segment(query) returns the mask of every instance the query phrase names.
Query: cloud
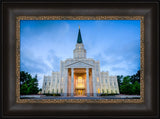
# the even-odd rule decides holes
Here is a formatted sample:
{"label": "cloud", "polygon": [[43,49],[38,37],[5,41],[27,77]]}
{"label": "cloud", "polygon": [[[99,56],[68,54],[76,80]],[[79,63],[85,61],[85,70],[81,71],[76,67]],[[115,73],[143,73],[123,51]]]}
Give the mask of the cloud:
{"label": "cloud", "polygon": [[109,71],[110,75],[131,75],[137,72],[140,68],[140,22],[137,20],[130,20],[126,21],[122,20],[117,21],[107,20],[92,21],[82,20],[48,20],[44,21],[38,20],[39,21],[31,20],[22,20],[21,24],[20,35],[20,69],[28,72],[33,75],[37,74],[39,82],[39,87],[42,87],[43,77],[45,75],[51,75],[51,71],[60,71],[60,61],[69,58],[73,58],[73,51],[75,47],[77,38],[78,31],[78,27],[80,24],[81,28],[82,40],[83,40],[84,46],[87,52],[87,58],[92,58],[100,61],[100,65],[101,71]]}
{"label": "cloud", "polygon": [[[25,71],[29,73],[33,76],[37,75],[37,76],[39,83],[39,88],[43,87],[42,86],[43,80],[44,75],[51,75],[51,73],[54,69],[54,71],[59,71],[60,62],[60,59],[54,55],[54,51],[52,51],[48,52],[47,56],[46,58],[42,57],[38,57],[32,52],[29,51],[31,50],[24,50],[26,51],[21,51],[20,69],[21,71]],[[58,61],[59,63],[57,63]]]}

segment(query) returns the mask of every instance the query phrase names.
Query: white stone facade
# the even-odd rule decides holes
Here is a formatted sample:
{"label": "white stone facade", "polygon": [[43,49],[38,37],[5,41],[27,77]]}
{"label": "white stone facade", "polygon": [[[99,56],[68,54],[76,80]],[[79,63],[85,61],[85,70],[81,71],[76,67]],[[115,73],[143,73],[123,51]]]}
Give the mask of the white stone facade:
{"label": "white stone facade", "polygon": [[86,51],[82,42],[80,31],[80,28],[79,31],[76,47],[73,52],[73,58],[69,59],[64,60],[66,61],[61,61],[60,66],[60,72],[52,72],[52,76],[44,76],[43,84],[42,89],[42,93],[59,93],[64,96],[97,96],[97,95],[102,93],[106,93],[110,94],[111,93],[115,93],[119,94],[119,89],[117,80],[117,76],[109,76],[109,72],[100,72],[100,65],[99,61],[96,61],[93,59],[86,58]]}

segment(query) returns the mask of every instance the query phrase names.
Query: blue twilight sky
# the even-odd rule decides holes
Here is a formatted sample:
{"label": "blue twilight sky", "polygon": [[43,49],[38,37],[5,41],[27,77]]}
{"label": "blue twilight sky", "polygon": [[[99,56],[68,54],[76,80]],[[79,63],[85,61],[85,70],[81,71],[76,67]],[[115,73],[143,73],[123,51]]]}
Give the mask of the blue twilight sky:
{"label": "blue twilight sky", "polygon": [[28,72],[33,75],[37,74],[39,82],[39,87],[42,88],[43,76],[46,75],[51,75],[51,71],[60,71],[60,61],[69,58],[73,58],[73,51],[75,47],[77,39],[78,33],[78,26],[80,26],[82,38],[85,48],[87,52],[87,58],[92,58],[100,61],[100,67],[101,71],[109,71],[109,75],[132,75],[136,73],[140,68],[140,20],[21,20],[20,23],[20,70]]}

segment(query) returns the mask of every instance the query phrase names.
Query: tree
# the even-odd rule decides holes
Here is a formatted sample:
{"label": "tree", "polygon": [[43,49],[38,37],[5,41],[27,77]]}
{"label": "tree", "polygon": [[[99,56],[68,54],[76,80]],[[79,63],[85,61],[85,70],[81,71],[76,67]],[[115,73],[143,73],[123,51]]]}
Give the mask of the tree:
{"label": "tree", "polygon": [[37,94],[39,91],[38,85],[37,74],[35,77],[30,80],[30,83],[29,88],[30,94]]}
{"label": "tree", "polygon": [[[130,76],[122,77],[123,78],[121,83],[120,81],[120,84],[119,89],[121,94],[130,94],[128,95],[133,94],[139,95],[140,93],[140,70],[138,70],[136,74]],[[117,76],[117,79],[121,79],[121,77],[119,76]]]}
{"label": "tree", "polygon": [[130,76],[127,76],[123,78],[123,81],[121,86],[120,87],[120,93],[127,94],[132,94],[133,93],[132,90],[132,85],[130,81]]}
{"label": "tree", "polygon": [[39,91],[42,91],[42,88],[40,88]]}
{"label": "tree", "polygon": [[136,81],[139,83],[140,83],[140,70],[138,70],[136,74],[131,76],[131,81],[133,85]]}
{"label": "tree", "polygon": [[133,89],[133,94],[141,95],[140,94],[140,83],[139,85],[138,81],[135,81],[133,85],[132,91]]}
{"label": "tree", "polygon": [[22,95],[29,94],[37,94],[39,90],[38,88],[38,84],[37,75],[33,78],[32,77],[28,72],[21,71],[20,74],[20,94],[24,94]]}
{"label": "tree", "polygon": [[29,82],[32,78],[30,74],[28,74],[28,72],[21,71],[20,74],[20,85],[25,84],[23,83],[27,83],[27,86]]}
{"label": "tree", "polygon": [[121,80],[123,79],[123,75],[118,76],[120,75],[117,76],[118,85],[120,88],[122,81]]}
{"label": "tree", "polygon": [[24,84],[20,86],[20,94],[24,95],[22,94],[28,94],[29,92],[28,91],[28,87],[27,83],[24,83]]}

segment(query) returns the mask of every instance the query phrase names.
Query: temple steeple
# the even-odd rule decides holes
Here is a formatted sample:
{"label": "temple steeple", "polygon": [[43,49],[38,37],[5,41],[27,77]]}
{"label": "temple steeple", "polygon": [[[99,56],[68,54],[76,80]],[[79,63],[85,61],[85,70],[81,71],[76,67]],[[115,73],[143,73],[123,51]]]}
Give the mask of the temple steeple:
{"label": "temple steeple", "polygon": [[79,27],[79,31],[78,34],[77,43],[83,43],[82,40],[80,29],[80,25]]}
{"label": "temple steeple", "polygon": [[74,58],[77,59],[81,59],[86,58],[86,49],[85,51],[84,46],[82,40],[80,29],[80,26],[79,28],[78,35],[76,47],[73,52]]}

